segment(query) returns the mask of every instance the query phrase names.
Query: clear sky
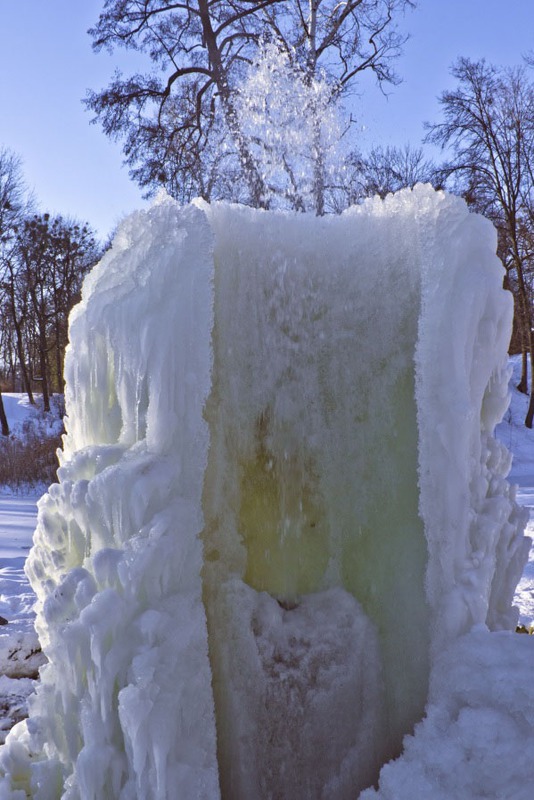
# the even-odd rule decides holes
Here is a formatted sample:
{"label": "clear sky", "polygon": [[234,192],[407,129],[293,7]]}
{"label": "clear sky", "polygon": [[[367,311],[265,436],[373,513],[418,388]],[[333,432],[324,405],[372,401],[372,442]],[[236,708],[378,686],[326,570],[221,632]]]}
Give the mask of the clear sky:
{"label": "clear sky", "polygon": [[[144,204],[140,190],[131,182],[123,165],[120,145],[109,141],[98,126],[90,124],[90,116],[81,103],[87,88],[101,89],[117,66],[128,72],[129,56],[121,50],[110,57],[103,53],[94,54],[86,31],[97,19],[104,0],[0,0],[0,146],[7,146],[22,157],[27,184],[34,189],[42,210],[72,215],[92,224],[105,237],[125,213]],[[364,150],[375,144],[419,144],[423,135],[423,121],[435,121],[439,118],[438,93],[454,84],[449,74],[450,65],[460,54],[504,65],[520,64],[523,53],[534,50],[534,0],[419,0],[417,9],[406,16],[405,28],[412,35],[396,68],[404,81],[385,98],[371,81],[365,81],[360,94],[354,98],[354,107],[361,129],[361,145]]]}
{"label": "clear sky", "polygon": [[534,0],[417,0],[417,9],[406,14],[404,25],[411,38],[405,47],[404,54],[397,62],[397,71],[404,81],[401,85],[387,90],[387,99],[371,85],[361,97],[361,112],[362,122],[366,129],[363,137],[367,147],[375,141],[386,144],[420,143],[425,133],[423,123],[440,121],[440,108],[437,98],[445,89],[455,87],[455,82],[450,73],[451,66],[461,55],[476,60],[483,58],[496,65],[505,66],[521,65],[524,54],[534,51]]}

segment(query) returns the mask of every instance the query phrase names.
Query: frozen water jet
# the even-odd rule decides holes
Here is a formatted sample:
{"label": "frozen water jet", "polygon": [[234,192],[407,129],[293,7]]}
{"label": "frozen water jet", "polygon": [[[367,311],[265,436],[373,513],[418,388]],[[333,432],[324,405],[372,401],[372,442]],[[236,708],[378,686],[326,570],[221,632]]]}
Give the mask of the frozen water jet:
{"label": "frozen water jet", "polygon": [[[258,645],[254,624],[258,595],[240,594],[237,600],[231,577],[237,574],[257,592],[293,602],[337,586],[359,602],[353,611],[355,631],[365,618],[369,633],[358,653],[347,646],[331,677],[330,696],[324,687],[317,693],[306,675],[299,693],[322,697],[324,718],[313,726],[324,733],[315,753],[308,750],[307,778],[317,783],[302,789],[302,796],[320,797],[326,781],[317,768],[322,748],[332,741],[339,760],[331,773],[347,772],[329,796],[350,797],[375,777],[378,764],[399,751],[403,734],[422,716],[428,680],[429,624],[423,577],[427,559],[422,520],[418,517],[416,405],[414,391],[414,353],[417,336],[418,274],[413,270],[411,245],[400,257],[392,255],[404,221],[377,216],[360,227],[359,217],[319,220],[275,215],[257,217],[236,209],[230,215],[209,210],[215,235],[214,312],[212,388],[205,410],[212,438],[204,494],[206,560],[204,582],[214,680],[222,786],[226,797],[268,796],[261,780],[262,755],[270,750],[265,739],[240,734],[248,710],[250,731],[259,714],[249,701],[237,715],[227,694],[242,696],[234,682],[243,674],[261,699],[264,695],[266,665],[255,656]],[[359,678],[362,699],[355,700],[347,727],[334,709],[343,673],[350,677],[364,659],[372,664]],[[282,736],[279,749],[294,753],[297,736],[304,726],[298,715],[281,712],[287,739]],[[361,730],[375,750],[358,758],[354,741]],[[282,797],[288,770],[264,780]],[[358,253],[367,253],[365,272],[353,268]],[[228,619],[241,620],[232,638],[228,636]],[[340,621],[337,636],[346,642],[346,624]],[[366,718],[366,697],[374,710],[372,719]],[[385,287],[393,279],[395,303]],[[242,307],[243,315],[227,311]],[[339,624],[333,614],[330,628]],[[242,776],[248,764],[252,775]]]}
{"label": "frozen water jet", "polygon": [[38,631],[48,659],[28,722],[16,727],[0,754],[4,790],[37,798],[219,798],[352,798],[376,780],[382,763],[401,752],[402,739],[422,717],[436,655],[478,623],[495,630],[514,627],[512,596],[525,559],[524,518],[505,479],[510,457],[492,434],[507,405],[507,346],[511,321],[511,298],[504,292],[492,225],[467,211],[464,203],[424,186],[326,218],[264,213],[226,205],[180,207],[168,199],[123,223],[111,250],[86,281],[81,304],[73,311],[66,367],[68,422],[59,481],[43,499],[28,571],[38,596]]}

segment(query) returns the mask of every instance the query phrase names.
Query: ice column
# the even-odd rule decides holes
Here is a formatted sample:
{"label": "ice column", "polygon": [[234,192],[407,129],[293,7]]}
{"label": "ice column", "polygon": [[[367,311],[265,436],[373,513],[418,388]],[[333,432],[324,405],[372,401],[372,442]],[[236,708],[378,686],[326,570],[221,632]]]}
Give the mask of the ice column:
{"label": "ice column", "polygon": [[[420,302],[420,225],[409,196],[391,214],[380,202],[332,219],[257,214],[247,210],[217,206],[207,211],[215,234],[215,313],[213,382],[207,410],[212,439],[204,494],[205,590],[219,737],[219,758],[224,797],[268,796],[265,787],[277,787],[273,796],[282,796],[291,768],[285,761],[298,751],[300,796],[349,798],[375,778],[378,763],[398,752],[403,734],[423,715],[429,667],[429,622],[424,583],[427,554],[422,521],[418,514],[417,411],[414,390],[414,358]],[[317,639],[311,639],[305,626],[298,636],[297,618],[312,611],[307,604],[312,596],[317,615]],[[271,719],[278,713],[275,736],[266,724],[257,725],[258,706],[268,706]],[[322,751],[330,746],[335,754],[330,765],[330,790],[320,768]],[[309,743],[298,708],[307,708],[303,723],[320,706]],[[302,653],[329,677],[321,684],[308,673]],[[254,684],[255,703],[238,704],[245,691],[240,683]],[[319,631],[326,618],[331,645],[325,651]],[[287,684],[294,685],[295,709],[284,696]],[[333,606],[330,592],[334,589],[346,599]],[[269,626],[263,623],[266,603],[271,607]],[[281,641],[288,626],[293,629],[294,653],[289,634]],[[346,622],[350,601],[353,605],[352,622]],[[236,588],[239,579],[249,588]],[[285,752],[282,768],[278,752]]]}
{"label": "ice column", "polygon": [[521,529],[525,520],[505,479],[510,459],[492,433],[507,404],[506,350],[511,321],[511,298],[504,290],[493,228],[456,198],[420,186],[328,218],[261,212],[236,206],[198,203],[182,209],[168,198],[123,223],[110,252],[85,282],[81,305],[73,312],[67,367],[68,430],[58,482],[41,501],[38,529],[27,569],[38,595],[38,630],[48,661],[27,722],[14,729],[0,753],[0,798],[162,800],[172,797],[235,800],[278,798],[348,800],[375,781],[383,763],[401,751],[403,738],[423,715],[435,653],[480,622],[494,629],[513,627],[512,593],[527,555]]}
{"label": "ice column", "polygon": [[219,797],[214,712],[201,581],[202,549],[199,535],[203,527],[201,497],[210,433],[201,413],[210,388],[212,308],[212,237],[204,214],[193,207],[182,209],[172,203],[161,203],[146,214],[135,214],[123,223],[110,250],[84,283],[82,301],[72,314],[66,369],[67,433],[58,482],[40,502],[38,526],[27,570],[38,597],[37,628],[48,661],[31,708],[27,731],[15,732],[0,758],[5,775],[0,798],[123,800]]}

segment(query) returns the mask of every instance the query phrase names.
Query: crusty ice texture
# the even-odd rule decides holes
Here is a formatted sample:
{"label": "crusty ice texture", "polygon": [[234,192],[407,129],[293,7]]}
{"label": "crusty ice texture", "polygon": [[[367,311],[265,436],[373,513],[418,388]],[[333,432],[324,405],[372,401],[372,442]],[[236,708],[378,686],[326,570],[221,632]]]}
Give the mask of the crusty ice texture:
{"label": "crusty ice texture", "polygon": [[219,798],[351,798],[377,778],[381,764],[402,751],[402,738],[423,715],[434,663],[475,625],[511,629],[517,616],[510,603],[526,557],[523,516],[505,479],[510,457],[492,434],[507,405],[507,348],[512,311],[490,224],[468,211],[462,200],[419,187],[327,218],[259,212],[234,206],[197,203],[183,209],[164,197],[149,212],[133,215],[121,226],[111,250],[85,281],[82,301],[73,313],[67,363],[67,432],[58,483],[43,500],[28,572],[38,596],[37,628],[48,659],[28,722],[15,728],[0,755],[5,797],[64,798]]}

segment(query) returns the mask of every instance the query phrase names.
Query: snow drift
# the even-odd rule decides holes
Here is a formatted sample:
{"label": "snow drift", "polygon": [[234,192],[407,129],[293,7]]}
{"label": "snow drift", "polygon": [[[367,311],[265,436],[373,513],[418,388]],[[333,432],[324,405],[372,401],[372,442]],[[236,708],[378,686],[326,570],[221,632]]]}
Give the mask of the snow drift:
{"label": "snow drift", "polygon": [[[512,315],[511,295],[504,293],[493,228],[458,199],[418,187],[328,218],[259,212],[234,206],[197,203],[183,209],[167,198],[123,223],[111,249],[86,280],[81,304],[73,311],[67,360],[67,432],[58,481],[40,503],[38,526],[27,569],[38,598],[37,629],[48,660],[27,721],[14,728],[0,754],[3,796],[44,798],[226,798],[349,799],[377,781],[382,764],[401,753],[403,738],[423,716],[431,682],[430,703],[447,698],[443,653],[494,651],[518,618],[511,600],[529,549],[522,534],[525,519],[506,480],[511,457],[492,435],[508,404],[506,352]],[[415,736],[435,746],[436,732],[420,734]]]}

